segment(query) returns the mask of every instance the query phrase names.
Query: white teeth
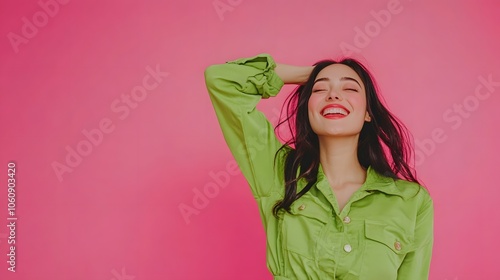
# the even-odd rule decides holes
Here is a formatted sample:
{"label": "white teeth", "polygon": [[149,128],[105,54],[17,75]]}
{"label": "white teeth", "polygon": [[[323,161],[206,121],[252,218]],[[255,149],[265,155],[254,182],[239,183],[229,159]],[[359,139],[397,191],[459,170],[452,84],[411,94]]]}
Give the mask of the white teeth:
{"label": "white teeth", "polygon": [[327,115],[328,114],[338,114],[347,115],[348,113],[347,111],[341,108],[335,107],[331,107],[326,109],[323,111],[323,116]]}

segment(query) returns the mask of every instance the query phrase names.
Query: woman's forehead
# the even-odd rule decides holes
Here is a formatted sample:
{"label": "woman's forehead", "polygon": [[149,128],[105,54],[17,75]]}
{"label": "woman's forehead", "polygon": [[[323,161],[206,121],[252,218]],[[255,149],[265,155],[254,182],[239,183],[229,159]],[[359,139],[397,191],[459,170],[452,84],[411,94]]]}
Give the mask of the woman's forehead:
{"label": "woman's forehead", "polygon": [[318,73],[317,78],[321,78],[325,77],[332,78],[339,78],[347,75],[360,81],[361,81],[360,77],[359,76],[353,69],[346,65],[337,63],[338,64],[333,64],[328,66],[323,69]]}
{"label": "woman's forehead", "polygon": [[357,73],[353,69],[346,65],[342,64],[333,64],[326,67],[320,71],[315,79],[315,82],[320,80],[333,81],[344,81],[353,80],[363,87],[363,82]]}

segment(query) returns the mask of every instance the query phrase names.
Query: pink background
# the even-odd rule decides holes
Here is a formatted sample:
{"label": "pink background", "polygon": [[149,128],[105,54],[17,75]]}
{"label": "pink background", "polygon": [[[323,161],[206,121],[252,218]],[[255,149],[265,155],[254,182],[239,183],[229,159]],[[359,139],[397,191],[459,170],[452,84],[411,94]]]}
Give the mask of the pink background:
{"label": "pink background", "polygon": [[[500,190],[496,184],[498,161],[500,70],[499,5],[497,1],[412,1],[408,0],[352,1],[231,0],[177,1],[75,1],[33,0],[16,3],[2,0],[0,6],[0,142],[0,171],[3,181],[0,193],[0,279],[103,280],[200,279],[271,279],[265,264],[265,237],[256,205],[241,174],[231,167],[234,163],[220,131],[203,81],[203,71],[208,65],[264,52],[272,54],[279,62],[303,65],[325,58],[337,58],[343,55],[342,46],[356,46],[353,56],[365,61],[375,75],[387,103],[394,113],[406,123],[417,141],[419,174],[435,200],[435,243],[430,280],[496,279],[500,273],[497,254],[500,248],[499,201]],[[10,160],[17,163],[16,210],[16,273],[7,272],[7,164]],[[291,87],[286,86],[279,97],[258,105],[272,120]],[[103,121],[106,132],[90,146],[82,130],[95,132]],[[79,148],[85,155],[71,167],[65,162],[70,150]],[[192,207],[194,198],[198,208],[187,218],[178,210],[182,205]],[[169,73],[152,80],[147,67]],[[71,170],[58,176],[53,167],[57,162]],[[195,200],[205,188],[212,188],[211,198]],[[139,98],[128,105],[120,98],[133,94]],[[226,186],[214,178],[230,173]],[[494,81],[489,87],[484,86],[480,77]],[[142,92],[144,80],[149,90]]]}

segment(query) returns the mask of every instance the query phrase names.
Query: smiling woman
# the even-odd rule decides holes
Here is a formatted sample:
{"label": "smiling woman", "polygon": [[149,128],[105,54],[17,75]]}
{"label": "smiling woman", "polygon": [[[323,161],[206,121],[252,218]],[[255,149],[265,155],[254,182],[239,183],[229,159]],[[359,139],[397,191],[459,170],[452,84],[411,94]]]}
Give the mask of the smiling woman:
{"label": "smiling woman", "polygon": [[[225,138],[258,203],[266,234],[268,267],[275,279],[379,279],[383,280],[400,279],[410,280],[427,279],[433,244],[433,204],[428,192],[420,185],[408,163],[411,155],[406,129],[379,100],[374,81],[365,67],[355,60],[347,59],[340,61],[324,60],[312,66],[293,66],[275,63],[272,57],[265,53],[254,57],[236,60],[223,64],[210,66],[205,72],[207,87]],[[293,137],[283,145],[276,138],[273,127],[256,106],[261,99],[277,95],[285,83],[299,85],[288,98],[286,119],[279,125],[288,123]],[[258,141],[267,145],[257,153],[252,147],[255,135],[260,135]]]}

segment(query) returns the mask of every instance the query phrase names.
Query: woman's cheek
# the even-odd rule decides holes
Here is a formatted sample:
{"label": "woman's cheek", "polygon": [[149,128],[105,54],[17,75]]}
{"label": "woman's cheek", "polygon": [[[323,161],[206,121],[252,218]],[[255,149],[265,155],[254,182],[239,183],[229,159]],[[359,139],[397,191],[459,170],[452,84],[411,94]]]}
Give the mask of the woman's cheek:
{"label": "woman's cheek", "polygon": [[319,94],[312,93],[310,97],[309,96],[308,106],[309,110],[313,109],[318,103],[320,98]]}
{"label": "woman's cheek", "polygon": [[347,100],[356,111],[363,111],[363,114],[366,110],[366,101],[364,97],[362,96],[352,96]]}

